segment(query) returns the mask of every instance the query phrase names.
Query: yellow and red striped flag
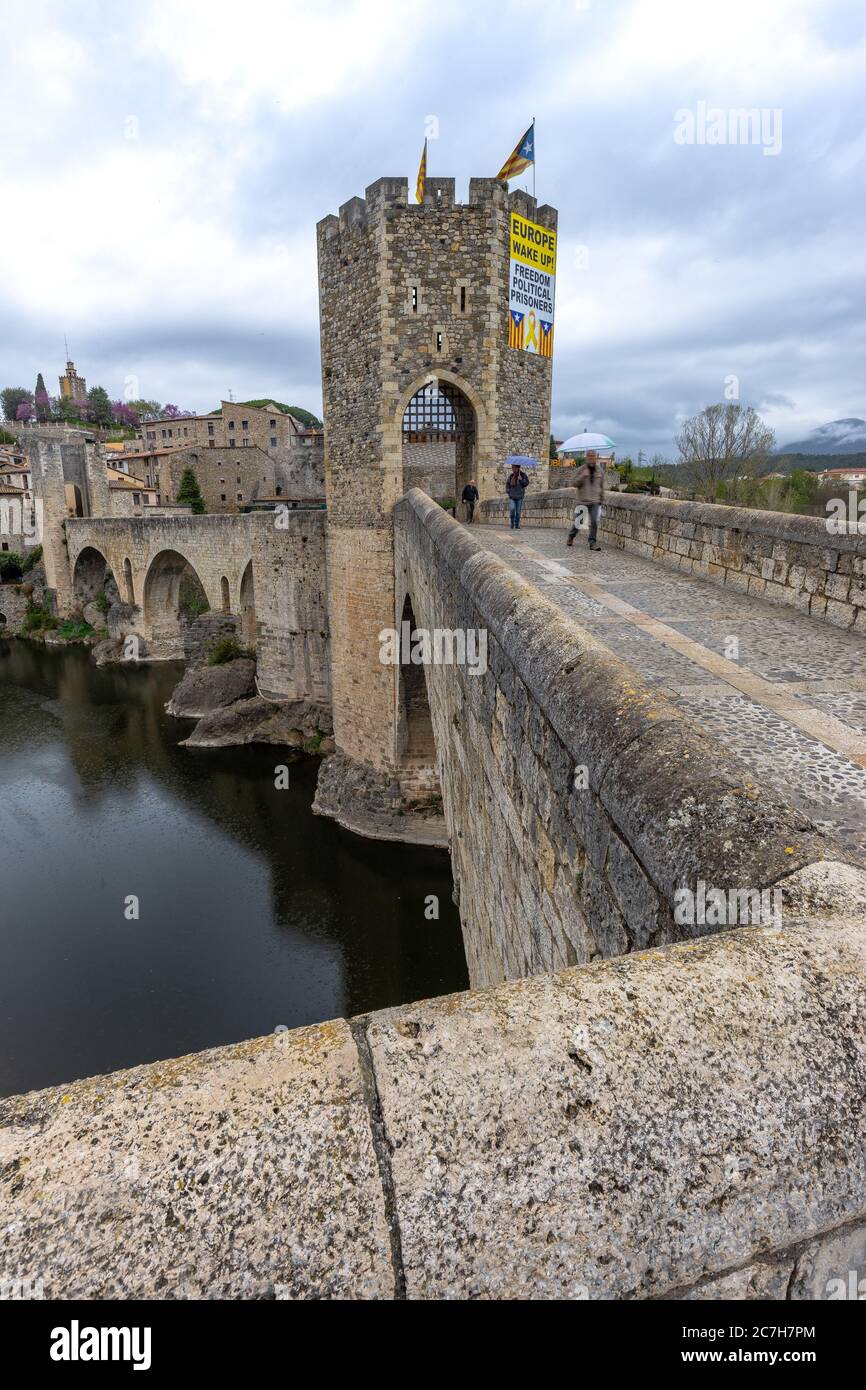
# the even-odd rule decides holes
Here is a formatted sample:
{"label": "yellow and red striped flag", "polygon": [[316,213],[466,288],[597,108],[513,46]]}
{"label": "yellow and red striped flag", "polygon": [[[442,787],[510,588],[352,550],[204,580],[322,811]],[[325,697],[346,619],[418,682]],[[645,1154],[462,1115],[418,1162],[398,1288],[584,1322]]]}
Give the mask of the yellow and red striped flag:
{"label": "yellow and red striped flag", "polygon": [[416,200],[419,204],[423,202],[426,179],[427,151],[427,140],[425,139],[418,174],[416,186]]}
{"label": "yellow and red striped flag", "polygon": [[508,180],[523,172],[529,165],[534,164],[534,119],[532,123],[507,159],[496,177],[501,180]]}

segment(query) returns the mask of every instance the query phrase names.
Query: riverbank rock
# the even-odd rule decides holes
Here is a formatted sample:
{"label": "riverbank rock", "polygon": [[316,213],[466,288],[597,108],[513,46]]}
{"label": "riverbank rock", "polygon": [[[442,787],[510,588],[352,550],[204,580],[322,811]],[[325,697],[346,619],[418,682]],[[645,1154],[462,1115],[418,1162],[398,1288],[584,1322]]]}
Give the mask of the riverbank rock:
{"label": "riverbank rock", "polygon": [[241,658],[218,666],[196,666],[188,668],[165,708],[174,717],[189,718],[200,718],[209,713],[247,699],[255,694],[255,663],[252,659]]}
{"label": "riverbank rock", "polygon": [[189,747],[209,748],[238,746],[253,743],[275,744],[310,753],[319,753],[333,746],[330,737],[333,728],[330,710],[323,706],[303,701],[276,705],[258,695],[204,715],[184,743]]}
{"label": "riverbank rock", "polygon": [[98,642],[92,647],[91,656],[97,666],[103,666],[117,662],[121,659],[122,643],[117,639],[110,638]]}
{"label": "riverbank rock", "polygon": [[137,658],[131,656],[126,648],[124,634],[119,634],[97,642],[92,646],[91,655],[97,666],[104,666],[112,664],[127,664],[136,660],[145,660],[149,656],[147,645],[142,638],[137,638]]}
{"label": "riverbank rock", "polygon": [[406,795],[389,774],[356,762],[340,752],[336,752],[321,764],[313,807],[313,813],[332,818],[349,830],[369,838],[448,847],[448,834],[440,795]]}
{"label": "riverbank rock", "polygon": [[84,605],[82,612],[83,620],[89,624],[97,631],[107,627],[106,614],[102,607],[95,602],[91,602]]}

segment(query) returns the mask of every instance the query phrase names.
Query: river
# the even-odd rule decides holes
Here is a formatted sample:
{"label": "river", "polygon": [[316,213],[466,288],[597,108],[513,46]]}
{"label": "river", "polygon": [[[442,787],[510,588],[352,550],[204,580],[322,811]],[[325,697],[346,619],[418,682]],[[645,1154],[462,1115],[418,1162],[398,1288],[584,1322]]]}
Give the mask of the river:
{"label": "river", "polygon": [[444,851],[364,840],[311,813],[318,761],[291,763],[288,790],[275,788],[275,766],[287,760],[283,749],[268,746],[194,751],[178,746],[192,725],[166,716],[164,705],[183,670],[177,664],[96,669],[85,648],[46,648],[19,640],[0,641],[0,1094],[11,1094],[297,1026],[463,989],[468,982],[457,911],[451,902],[450,861]]}

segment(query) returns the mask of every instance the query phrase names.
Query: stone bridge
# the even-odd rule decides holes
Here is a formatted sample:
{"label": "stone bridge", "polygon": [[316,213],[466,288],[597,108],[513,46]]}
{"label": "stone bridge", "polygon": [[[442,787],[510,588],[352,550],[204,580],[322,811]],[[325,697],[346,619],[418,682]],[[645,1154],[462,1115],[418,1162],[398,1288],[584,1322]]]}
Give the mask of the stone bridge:
{"label": "stone bridge", "polygon": [[[198,576],[212,609],[233,615],[257,652],[261,689],[278,697],[326,700],[335,684],[352,696],[335,709],[338,753],[322,765],[315,809],[368,836],[429,839],[449,847],[471,981],[479,986],[674,942],[715,930],[712,921],[684,921],[678,895],[703,883],[722,892],[768,894],[792,874],[820,861],[866,864],[866,648],[864,637],[866,542],[858,535],[830,538],[821,521],[624,497],[608,506],[602,553],[564,546],[574,493],[548,493],[529,501],[520,534],[503,528],[501,503],[483,503],[484,524],[462,528],[423,492],[414,488],[393,509],[393,631],[468,635],[470,660],[413,662],[404,649],[394,666],[383,665],[379,625],[357,620],[351,651],[328,653],[328,529],[325,513],[69,521],[66,532],[72,589],[82,602],[110,569],[132,610],[131,627],[158,657],[179,653],[178,584],[188,568]],[[345,752],[383,692],[392,725],[378,756],[360,765]]]}
{"label": "stone bridge", "polygon": [[[393,622],[429,632],[486,633],[483,662],[399,663],[394,680],[393,747],[440,786],[473,991],[63,1085],[0,1103],[0,1166],[17,1175],[5,1250],[9,1269],[40,1269],[47,1297],[669,1298],[824,1299],[866,1260],[866,1196],[862,1164],[866,1086],[863,639],[859,631],[860,539],[829,545],[817,527],[745,515],[701,519],[676,507],[611,507],[601,556],[563,545],[572,498],[540,498],[513,536],[491,502],[485,526],[462,528],[423,492],[412,490],[394,508]],[[240,607],[245,573],[252,563],[259,653],[287,684],[310,633],[297,618],[324,592],[324,518],[298,515],[278,539],[270,516],[69,523],[67,533],[76,586],[99,554],[150,623],[149,596],[168,606],[181,559],[195,569],[209,597]],[[682,890],[699,897],[701,882],[737,908],[772,901],[770,920],[678,916]],[[291,659],[281,674],[268,651],[288,637]],[[322,779],[342,777],[345,753],[324,761]],[[370,670],[378,663],[378,632],[363,635]],[[749,574],[808,600],[749,586]],[[365,699],[364,669],[353,669],[359,703]],[[738,659],[723,644],[739,635]]]}
{"label": "stone bridge", "polygon": [[[486,632],[487,670],[443,663],[400,667],[398,718],[426,726],[440,780],[471,981],[481,985],[707,934],[725,922],[683,922],[679,894],[703,884],[729,892],[771,892],[798,870],[825,860],[866,864],[866,648],[856,615],[846,633],[825,622],[827,598],[809,617],[787,597],[794,559],[822,593],[833,574],[859,614],[863,538],[843,537],[833,546],[818,518],[777,518],[711,508],[718,571],[740,573],[722,542],[720,517],[737,528],[753,569],[775,572],[760,591],[710,583],[702,573],[650,559],[650,544],[638,556],[613,545],[598,554],[564,545],[574,497],[541,498],[520,533],[492,525],[463,528],[417,489],[398,502],[395,515],[395,623],[409,614],[417,628]],[[667,507],[682,526],[689,508],[682,503]],[[653,509],[632,509],[646,533]],[[615,544],[618,522],[611,509],[607,539]],[[489,503],[486,515],[497,522],[499,504]],[[416,670],[427,678],[419,696]]]}
{"label": "stone bridge", "polygon": [[178,657],[184,653],[178,595],[184,574],[195,575],[213,612],[236,617],[241,640],[256,651],[261,692],[280,698],[327,701],[329,697],[328,634],[323,512],[285,511],[239,515],[144,518],[79,518],[66,521],[66,538],[72,602],[80,604],[95,596],[111,572],[123,600],[132,610],[126,629],[140,636],[149,659]]}

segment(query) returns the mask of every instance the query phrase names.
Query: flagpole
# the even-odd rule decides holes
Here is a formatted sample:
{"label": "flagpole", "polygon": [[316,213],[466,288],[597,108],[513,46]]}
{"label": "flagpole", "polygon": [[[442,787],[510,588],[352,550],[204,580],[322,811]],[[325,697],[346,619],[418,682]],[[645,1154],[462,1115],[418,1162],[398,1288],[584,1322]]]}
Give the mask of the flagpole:
{"label": "flagpole", "polygon": [[536,150],[535,127],[535,118],[534,114],[532,118],[533,140],[533,199],[536,200]]}

